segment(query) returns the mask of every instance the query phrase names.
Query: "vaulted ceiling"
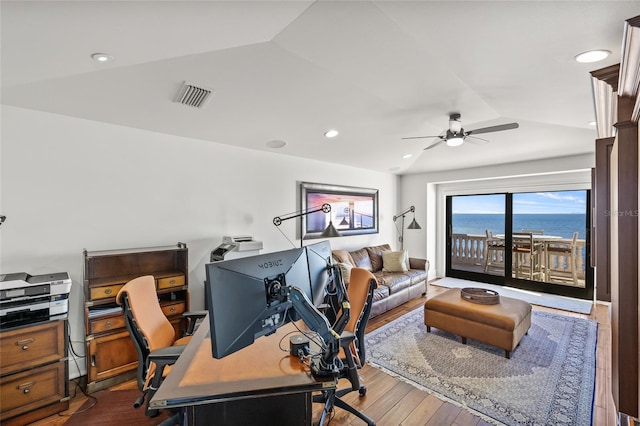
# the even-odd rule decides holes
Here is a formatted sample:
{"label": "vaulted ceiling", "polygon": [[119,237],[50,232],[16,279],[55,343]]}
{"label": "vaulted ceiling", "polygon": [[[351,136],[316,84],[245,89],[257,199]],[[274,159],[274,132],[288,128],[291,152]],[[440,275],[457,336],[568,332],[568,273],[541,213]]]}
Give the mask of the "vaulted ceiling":
{"label": "vaulted ceiling", "polygon": [[[464,168],[593,152],[596,130],[587,123],[595,119],[589,72],[619,62],[624,20],[640,14],[639,2],[635,1],[266,1],[1,1],[1,61],[2,104],[10,105],[219,143],[400,174]],[[516,121],[520,128],[481,136],[491,142],[422,150],[437,139],[401,140],[405,137],[443,134],[451,112],[460,112],[465,130]],[[214,91],[202,110],[173,102],[184,81]],[[607,49],[613,54],[597,64],[576,63],[574,56],[589,49]],[[109,53],[115,60],[100,64],[90,57],[95,52]],[[330,140],[322,134],[332,128],[341,132]],[[277,150],[267,143],[275,140],[287,142]]]}

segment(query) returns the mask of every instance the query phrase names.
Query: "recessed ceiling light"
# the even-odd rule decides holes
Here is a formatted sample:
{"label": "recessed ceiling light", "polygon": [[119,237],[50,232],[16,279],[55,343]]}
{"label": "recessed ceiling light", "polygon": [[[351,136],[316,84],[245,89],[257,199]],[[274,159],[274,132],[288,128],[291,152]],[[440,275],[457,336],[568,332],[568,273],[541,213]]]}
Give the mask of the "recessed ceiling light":
{"label": "recessed ceiling light", "polygon": [[287,144],[285,141],[281,140],[272,140],[268,142],[267,141],[266,145],[271,148],[278,149],[283,148]]}
{"label": "recessed ceiling light", "polygon": [[114,57],[108,54],[102,53],[95,53],[91,55],[92,59],[96,60],[98,62],[103,63],[110,62],[114,60]]}
{"label": "recessed ceiling light", "polygon": [[407,159],[412,157],[414,155],[412,154],[406,154],[402,156],[403,159]]}
{"label": "recessed ceiling light", "polygon": [[337,130],[331,129],[333,130],[329,130],[326,132],[324,134],[325,137],[330,138],[336,137],[339,133]]}
{"label": "recessed ceiling light", "polygon": [[588,63],[597,62],[603,60],[609,56],[611,52],[607,50],[591,50],[577,55],[575,58],[576,61],[583,63]]}

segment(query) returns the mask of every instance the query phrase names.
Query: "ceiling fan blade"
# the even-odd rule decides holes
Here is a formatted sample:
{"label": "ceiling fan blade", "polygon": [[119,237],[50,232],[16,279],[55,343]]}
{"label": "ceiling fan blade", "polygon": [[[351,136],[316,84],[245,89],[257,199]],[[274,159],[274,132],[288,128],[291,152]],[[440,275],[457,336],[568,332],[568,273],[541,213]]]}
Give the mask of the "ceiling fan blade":
{"label": "ceiling fan blade", "polygon": [[468,135],[486,133],[506,130],[515,129],[519,127],[519,123],[507,123],[509,124],[505,124],[487,127],[468,131],[469,132],[464,132]]}
{"label": "ceiling fan blade", "polygon": [[476,140],[481,141],[484,143],[489,143],[490,141],[486,139],[471,135],[470,135],[464,140],[475,144],[477,144]]}
{"label": "ceiling fan blade", "polygon": [[400,139],[403,140],[416,139],[431,138],[435,138],[437,137],[442,138],[442,136],[436,135],[434,136],[429,136],[411,137],[405,137]]}
{"label": "ceiling fan blade", "polygon": [[440,141],[436,142],[433,144],[424,148],[425,151],[433,148],[446,141],[444,140],[446,139],[441,139]]}

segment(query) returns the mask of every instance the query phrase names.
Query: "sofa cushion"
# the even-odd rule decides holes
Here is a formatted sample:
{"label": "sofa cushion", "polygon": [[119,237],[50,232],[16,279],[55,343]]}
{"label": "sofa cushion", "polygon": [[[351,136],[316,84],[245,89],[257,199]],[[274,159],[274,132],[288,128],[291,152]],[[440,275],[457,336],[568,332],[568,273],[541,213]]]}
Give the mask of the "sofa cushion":
{"label": "sofa cushion", "polygon": [[428,276],[427,271],[418,269],[409,269],[405,274],[409,275],[410,276],[410,280],[412,284],[416,284],[427,280]]}
{"label": "sofa cushion", "polygon": [[348,284],[350,280],[351,270],[353,267],[353,265],[349,263],[343,263],[339,262],[335,264],[340,270],[342,275],[343,281],[345,285],[349,285]]}
{"label": "sofa cushion", "polygon": [[388,272],[406,272],[408,269],[407,261],[408,257],[407,255],[407,251],[403,250],[398,251],[386,251],[382,252],[383,267],[383,271]]}
{"label": "sofa cushion", "polygon": [[354,262],[354,266],[365,269],[370,272],[373,272],[372,266],[368,252],[365,248],[363,248],[356,251],[349,252]]}
{"label": "sofa cushion", "polygon": [[383,266],[382,252],[387,251],[391,251],[391,248],[389,244],[384,244],[382,245],[365,247],[369,255],[370,260],[372,267],[372,272],[376,272],[382,270]]}
{"label": "sofa cushion", "polygon": [[332,256],[336,264],[337,263],[347,263],[353,265],[351,266],[355,266],[355,263],[353,259],[347,250],[332,250]]}
{"label": "sofa cushion", "polygon": [[394,294],[413,285],[411,281],[410,275],[405,272],[385,272],[381,271],[375,274],[379,286],[388,288],[390,294]]}
{"label": "sofa cushion", "polygon": [[382,285],[378,285],[376,289],[374,289],[373,299],[373,303],[375,303],[389,297],[390,293],[388,287]]}

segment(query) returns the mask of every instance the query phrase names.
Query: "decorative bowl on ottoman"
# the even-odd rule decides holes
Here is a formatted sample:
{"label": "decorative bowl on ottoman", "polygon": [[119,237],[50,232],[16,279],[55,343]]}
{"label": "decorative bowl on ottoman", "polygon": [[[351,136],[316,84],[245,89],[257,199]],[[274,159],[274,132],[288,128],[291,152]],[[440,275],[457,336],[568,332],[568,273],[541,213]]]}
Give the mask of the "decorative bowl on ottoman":
{"label": "decorative bowl on ottoman", "polygon": [[470,302],[487,305],[492,304],[497,304],[500,302],[500,298],[499,294],[495,291],[487,289],[479,288],[461,288],[461,297],[466,300]]}

